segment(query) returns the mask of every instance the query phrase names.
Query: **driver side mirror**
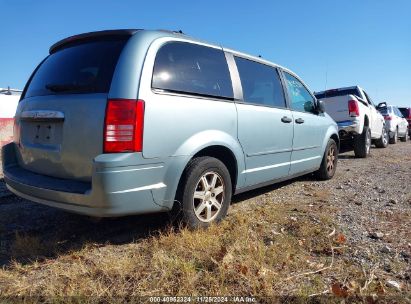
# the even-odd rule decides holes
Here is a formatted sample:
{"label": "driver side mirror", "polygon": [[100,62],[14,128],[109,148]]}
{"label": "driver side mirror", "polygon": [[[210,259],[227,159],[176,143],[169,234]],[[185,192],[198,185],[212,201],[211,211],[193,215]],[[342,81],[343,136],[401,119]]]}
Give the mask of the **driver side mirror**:
{"label": "driver side mirror", "polygon": [[315,110],[315,106],[313,102],[314,101],[308,101],[304,103],[304,110],[305,112],[309,112],[313,113]]}
{"label": "driver side mirror", "polygon": [[317,100],[317,108],[316,106],[318,113],[324,113],[325,111],[325,109],[324,104],[322,100]]}

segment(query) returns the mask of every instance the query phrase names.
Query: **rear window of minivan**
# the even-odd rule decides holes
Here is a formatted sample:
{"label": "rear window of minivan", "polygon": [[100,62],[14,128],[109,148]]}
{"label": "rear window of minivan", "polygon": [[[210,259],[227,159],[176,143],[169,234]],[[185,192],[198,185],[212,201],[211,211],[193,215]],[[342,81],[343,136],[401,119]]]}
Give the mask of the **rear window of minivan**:
{"label": "rear window of minivan", "polygon": [[116,64],[120,54],[126,42],[124,38],[115,39],[100,41],[91,41],[78,44],[60,50],[47,57],[34,74],[29,84],[25,93],[25,97],[62,94],[95,93],[108,93]]}

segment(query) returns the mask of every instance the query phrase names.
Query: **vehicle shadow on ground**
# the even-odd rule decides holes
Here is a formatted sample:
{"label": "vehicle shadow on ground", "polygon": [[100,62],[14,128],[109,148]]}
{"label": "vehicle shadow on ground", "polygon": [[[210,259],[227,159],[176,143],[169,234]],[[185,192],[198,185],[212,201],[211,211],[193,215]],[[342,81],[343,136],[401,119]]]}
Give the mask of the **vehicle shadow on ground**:
{"label": "vehicle shadow on ground", "polygon": [[0,198],[0,267],[9,265],[13,260],[25,264],[46,259],[55,258],[59,255],[82,249],[85,246],[100,246],[106,244],[120,245],[133,242],[137,242],[150,236],[169,232],[172,228],[171,221],[167,213],[159,214],[131,216],[116,218],[95,219],[85,216],[70,213],[24,200],[11,194]]}
{"label": "vehicle shadow on ground", "polygon": [[340,155],[342,154],[338,155],[338,159],[354,159],[357,158],[353,155],[348,155],[350,154],[346,155]]}
{"label": "vehicle shadow on ground", "polygon": [[[172,225],[173,219],[170,213],[166,213],[130,216],[117,218],[109,218],[95,219],[85,216],[69,213],[61,210],[38,204],[22,199],[8,192],[5,196],[0,197],[0,267],[9,265],[14,261],[26,264],[47,259],[52,259],[60,255],[81,249],[85,246],[100,246],[106,244],[120,245],[134,242],[172,231],[179,233],[176,224]],[[275,190],[297,181],[311,181],[315,180],[312,174],[243,193],[233,197],[233,204],[237,204],[247,200]],[[4,181],[0,178],[0,186],[4,186]]]}
{"label": "vehicle shadow on ground", "polygon": [[[357,158],[354,153],[353,150],[353,148],[347,147],[341,147],[339,153],[338,158],[341,159],[353,159]],[[370,155],[372,158],[372,150],[375,149],[380,149],[373,146],[371,146],[371,155]]]}
{"label": "vehicle shadow on ground", "polygon": [[235,195],[232,199],[232,204],[236,204],[255,197],[271,192],[298,181],[306,181],[308,182],[317,181],[316,177],[312,174],[308,174],[303,176],[278,183],[259,188],[249,191]]}

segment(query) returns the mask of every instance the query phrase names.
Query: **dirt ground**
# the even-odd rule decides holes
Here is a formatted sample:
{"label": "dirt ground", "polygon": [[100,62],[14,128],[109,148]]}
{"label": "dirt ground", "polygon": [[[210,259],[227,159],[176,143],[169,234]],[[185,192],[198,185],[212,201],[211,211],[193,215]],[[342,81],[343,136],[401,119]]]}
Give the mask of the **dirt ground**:
{"label": "dirt ground", "polygon": [[[368,159],[355,159],[353,152],[340,153],[336,176],[330,181],[318,181],[310,175],[253,191],[234,197],[227,220],[239,214],[253,214],[254,210],[266,205],[291,206],[283,216],[290,219],[290,223],[296,223],[308,214],[330,218],[329,230],[325,232],[337,238],[337,243],[343,247],[350,247],[349,251],[340,254],[344,258],[363,266],[363,276],[375,283],[377,279],[381,286],[374,287],[384,293],[391,291],[397,294],[410,294],[411,288],[411,142],[404,143],[400,142],[385,149],[373,148]],[[87,217],[68,213],[24,200],[8,192],[0,174],[0,264],[6,274],[14,263],[29,264],[36,260],[46,260],[51,263],[60,256],[82,249],[86,245],[92,243],[101,246],[122,246],[149,238],[165,229],[165,222],[169,219],[167,214],[128,217],[95,221]],[[343,293],[348,284],[340,275],[338,286],[334,285],[322,293]],[[40,244],[46,244],[54,248],[26,250],[31,246],[45,246]],[[275,223],[271,223],[274,235],[283,232]],[[3,285],[0,279],[0,294]],[[334,280],[329,274],[329,280]]]}

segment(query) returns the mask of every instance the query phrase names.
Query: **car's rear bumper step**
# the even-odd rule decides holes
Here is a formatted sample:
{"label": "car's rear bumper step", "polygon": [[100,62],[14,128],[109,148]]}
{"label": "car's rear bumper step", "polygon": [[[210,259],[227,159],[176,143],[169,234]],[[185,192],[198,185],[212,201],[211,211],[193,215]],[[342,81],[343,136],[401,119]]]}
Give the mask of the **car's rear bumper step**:
{"label": "car's rear bumper step", "polygon": [[16,183],[19,183],[34,187],[47,189],[56,191],[83,194],[91,190],[91,182],[84,182],[65,179],[56,178],[34,173],[30,171],[24,169],[16,165],[17,166],[11,166],[7,168],[7,172],[6,179],[11,180]]}

